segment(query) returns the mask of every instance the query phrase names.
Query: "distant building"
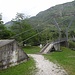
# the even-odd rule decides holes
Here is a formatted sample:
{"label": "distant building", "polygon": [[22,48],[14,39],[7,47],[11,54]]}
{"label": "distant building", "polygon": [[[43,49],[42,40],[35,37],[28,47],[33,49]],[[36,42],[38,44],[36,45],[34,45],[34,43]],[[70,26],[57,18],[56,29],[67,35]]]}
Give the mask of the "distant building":
{"label": "distant building", "polygon": [[21,62],[25,60],[27,61],[29,57],[27,55],[24,51],[20,48],[15,40],[0,40],[0,69],[2,69],[12,66],[16,65]]}

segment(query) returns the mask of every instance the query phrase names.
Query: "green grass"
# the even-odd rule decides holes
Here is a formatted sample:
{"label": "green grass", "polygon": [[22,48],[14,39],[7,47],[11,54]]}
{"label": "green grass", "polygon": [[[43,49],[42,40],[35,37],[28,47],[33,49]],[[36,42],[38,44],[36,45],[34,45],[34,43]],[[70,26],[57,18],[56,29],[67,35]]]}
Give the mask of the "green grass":
{"label": "green grass", "polygon": [[4,70],[0,71],[0,75],[35,75],[36,70],[35,63],[35,62],[32,58],[26,62],[19,64],[21,65],[14,66]]}
{"label": "green grass", "polygon": [[36,54],[40,52],[40,48],[36,46],[26,46],[28,47],[24,47],[23,50],[28,54]]}
{"label": "green grass", "polygon": [[68,48],[62,47],[61,49],[64,51],[60,52],[55,52],[45,55],[44,54],[45,58],[50,59],[48,60],[55,62],[53,63],[58,63],[59,64],[67,71],[69,75],[75,75],[75,51],[71,50]]}

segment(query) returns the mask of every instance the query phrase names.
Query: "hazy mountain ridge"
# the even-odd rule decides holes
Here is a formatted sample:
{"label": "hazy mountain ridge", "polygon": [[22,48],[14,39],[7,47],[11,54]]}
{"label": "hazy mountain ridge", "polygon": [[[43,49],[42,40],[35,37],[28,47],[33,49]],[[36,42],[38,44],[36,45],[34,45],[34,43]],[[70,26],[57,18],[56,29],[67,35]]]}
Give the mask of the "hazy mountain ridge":
{"label": "hazy mountain ridge", "polygon": [[[46,26],[48,24],[53,24],[53,18],[56,18],[57,21],[61,22],[62,20],[69,19],[69,20],[72,19],[72,15],[74,15],[75,11],[75,1],[71,1],[73,2],[64,3],[64,4],[57,5],[48,9],[37,14],[36,16],[29,19],[32,25],[36,25],[40,24],[40,26],[42,22],[44,24],[45,22]],[[62,17],[64,18],[61,18]]]}

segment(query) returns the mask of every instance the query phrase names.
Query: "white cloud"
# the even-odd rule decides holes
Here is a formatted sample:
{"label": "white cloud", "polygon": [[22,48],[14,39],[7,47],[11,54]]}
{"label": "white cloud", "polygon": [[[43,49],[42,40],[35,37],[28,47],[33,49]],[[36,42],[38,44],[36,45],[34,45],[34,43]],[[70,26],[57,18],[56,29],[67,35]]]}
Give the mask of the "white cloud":
{"label": "white cloud", "polygon": [[57,4],[66,3],[64,2],[74,1],[72,0],[0,0],[0,13],[2,13],[4,22],[8,21],[15,17],[16,13],[19,12],[25,13],[26,15],[29,14],[27,15],[32,15],[32,16],[37,14],[39,12],[47,9],[51,7],[52,6],[56,5]]}

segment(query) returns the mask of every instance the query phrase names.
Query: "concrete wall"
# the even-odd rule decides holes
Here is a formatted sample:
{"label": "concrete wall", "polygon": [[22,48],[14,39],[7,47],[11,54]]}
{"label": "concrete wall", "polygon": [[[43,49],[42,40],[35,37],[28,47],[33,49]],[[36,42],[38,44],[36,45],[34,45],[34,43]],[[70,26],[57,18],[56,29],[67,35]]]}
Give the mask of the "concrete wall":
{"label": "concrete wall", "polygon": [[4,69],[8,67],[16,65],[22,61],[25,60],[29,59],[28,58],[27,54],[22,51],[20,47],[19,47],[15,41],[13,41],[13,42],[6,45],[2,47],[0,47],[0,69]]}

